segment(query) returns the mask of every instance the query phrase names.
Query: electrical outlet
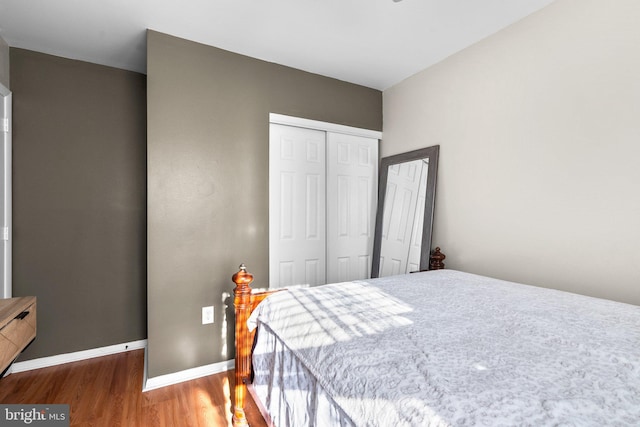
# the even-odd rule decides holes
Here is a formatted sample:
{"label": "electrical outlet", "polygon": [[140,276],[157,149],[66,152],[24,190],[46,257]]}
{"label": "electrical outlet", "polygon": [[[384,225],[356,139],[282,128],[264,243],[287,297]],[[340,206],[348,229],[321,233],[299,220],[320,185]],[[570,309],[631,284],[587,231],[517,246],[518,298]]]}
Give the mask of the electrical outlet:
{"label": "electrical outlet", "polygon": [[202,310],[202,324],[210,324],[214,323],[214,308],[213,306],[209,306],[207,307],[203,307]]}

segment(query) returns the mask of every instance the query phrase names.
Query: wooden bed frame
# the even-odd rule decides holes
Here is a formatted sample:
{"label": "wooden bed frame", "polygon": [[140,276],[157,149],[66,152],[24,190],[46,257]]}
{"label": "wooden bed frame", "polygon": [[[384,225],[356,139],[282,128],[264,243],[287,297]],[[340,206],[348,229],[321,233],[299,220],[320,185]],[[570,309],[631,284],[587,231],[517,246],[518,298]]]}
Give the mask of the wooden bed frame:
{"label": "wooden bed frame", "polygon": [[[241,264],[238,272],[233,275],[232,279],[236,286],[234,290],[235,322],[235,384],[233,406],[233,427],[249,426],[244,410],[245,401],[252,379],[252,370],[251,363],[253,347],[256,330],[249,332],[247,324],[247,320],[259,303],[271,294],[284,290],[278,289],[260,292],[252,292],[250,285],[253,280],[253,275],[247,271],[245,265]],[[446,257],[441,252],[439,246],[430,254],[430,270],[444,269],[443,261]],[[269,424],[268,417],[261,408],[262,415]],[[256,405],[260,407],[261,403],[256,401]]]}

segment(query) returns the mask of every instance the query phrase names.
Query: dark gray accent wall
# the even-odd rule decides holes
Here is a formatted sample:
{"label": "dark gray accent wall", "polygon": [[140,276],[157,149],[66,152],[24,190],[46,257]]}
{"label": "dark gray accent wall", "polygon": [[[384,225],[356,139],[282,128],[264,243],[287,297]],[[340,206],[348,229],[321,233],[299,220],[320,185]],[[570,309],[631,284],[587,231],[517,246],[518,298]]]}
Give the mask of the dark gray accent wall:
{"label": "dark gray accent wall", "polygon": [[22,356],[23,360],[94,348],[146,338],[146,77],[138,73],[12,48],[10,52],[13,101],[13,296],[35,295],[38,299],[38,337]]}
{"label": "dark gray accent wall", "polygon": [[[255,276],[257,286],[268,286],[268,173],[269,113],[276,113],[376,130],[382,128],[382,93],[376,90],[270,63],[155,32],[147,33],[148,155],[148,376],[153,377],[233,358],[233,318],[231,314],[232,276],[242,261]],[[209,305],[215,306],[215,324],[201,325],[201,307]],[[310,56],[314,52],[300,52]]]}

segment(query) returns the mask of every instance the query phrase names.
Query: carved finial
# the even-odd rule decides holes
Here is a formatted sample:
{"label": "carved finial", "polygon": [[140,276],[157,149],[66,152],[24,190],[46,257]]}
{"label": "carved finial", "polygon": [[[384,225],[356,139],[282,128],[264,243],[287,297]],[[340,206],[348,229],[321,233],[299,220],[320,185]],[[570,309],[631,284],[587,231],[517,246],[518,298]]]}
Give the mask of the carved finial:
{"label": "carved finial", "polygon": [[236,285],[235,292],[238,293],[238,292],[243,293],[243,292],[250,293],[250,289],[249,285],[253,280],[253,275],[247,271],[246,267],[243,262],[239,267],[239,271],[233,275],[232,280]]}
{"label": "carved finial", "polygon": [[445,265],[442,261],[447,257],[441,252],[440,247],[436,247],[432,252],[430,256],[430,270],[435,270],[444,269]]}

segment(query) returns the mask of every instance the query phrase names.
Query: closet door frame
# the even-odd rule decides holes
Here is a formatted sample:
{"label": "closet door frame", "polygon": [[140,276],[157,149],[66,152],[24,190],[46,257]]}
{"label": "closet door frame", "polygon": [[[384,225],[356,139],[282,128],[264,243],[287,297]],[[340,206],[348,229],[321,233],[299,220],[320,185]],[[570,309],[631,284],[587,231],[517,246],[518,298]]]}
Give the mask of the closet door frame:
{"label": "closet door frame", "polygon": [[12,92],[0,83],[0,103],[2,103],[2,108],[0,108],[0,139],[2,142],[2,158],[0,161],[1,166],[2,186],[2,206],[0,226],[0,244],[2,248],[0,256],[0,261],[2,264],[1,272],[2,288],[0,292],[0,298],[8,298],[12,297]]}
{"label": "closet door frame", "polygon": [[382,132],[371,130],[352,127],[348,126],[313,120],[273,113],[269,113],[269,124],[278,124],[298,127],[336,133],[365,137],[379,140],[382,139]]}
{"label": "closet door frame", "polygon": [[[307,119],[279,114],[271,113],[269,116],[270,134],[271,132],[271,125],[275,124],[309,129],[313,130],[324,131],[328,135],[332,133],[337,134],[349,135],[373,139],[379,142],[382,138],[382,132],[371,130],[330,123]],[[270,241],[269,268],[271,269],[273,265],[272,258],[271,223],[275,219],[270,217]],[[269,287],[278,287],[279,283],[270,283]],[[379,162],[379,158],[376,158],[376,171]],[[275,278],[270,270],[270,279]],[[271,180],[272,172],[270,169],[269,175]],[[373,211],[375,216],[375,206],[375,202]],[[378,178],[376,173],[376,185]],[[331,276],[327,273],[327,279]],[[376,220],[373,217],[371,221]]]}

